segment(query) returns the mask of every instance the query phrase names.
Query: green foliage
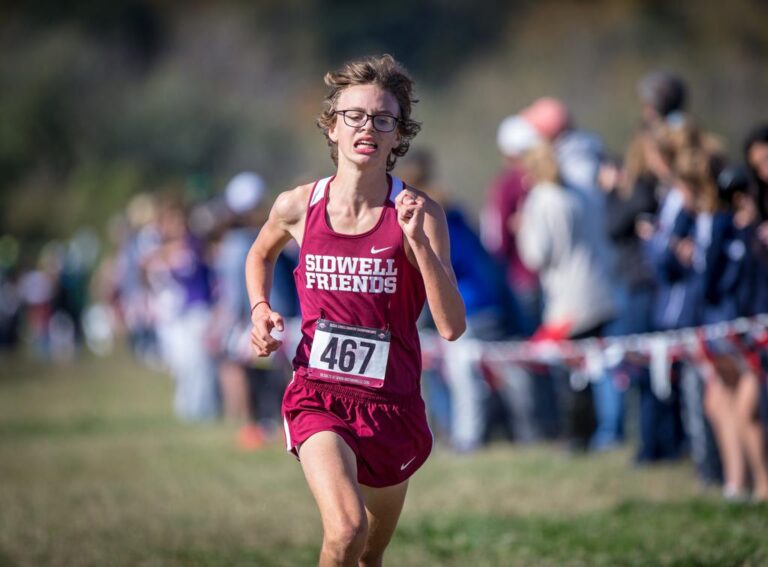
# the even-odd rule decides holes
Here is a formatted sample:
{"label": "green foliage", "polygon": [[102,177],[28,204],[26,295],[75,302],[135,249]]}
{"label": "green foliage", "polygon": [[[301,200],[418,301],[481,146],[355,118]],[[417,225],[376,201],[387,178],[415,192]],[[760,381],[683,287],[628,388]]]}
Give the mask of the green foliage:
{"label": "green foliage", "polygon": [[[301,1],[158,3],[139,0],[100,2],[38,0],[3,10],[0,33],[0,234],[12,232],[23,240],[68,236],[86,219],[102,223],[123,205],[128,193],[183,183],[190,176],[203,176],[219,190],[233,174],[248,168],[262,173],[275,191],[329,172],[331,167],[324,141],[313,124],[324,90],[321,75],[347,58],[390,51],[407,65],[415,77],[421,102],[414,113],[425,125],[414,145],[434,147],[445,185],[456,190],[471,208],[479,208],[486,184],[500,163],[493,137],[499,120],[542,95],[561,96],[572,108],[579,124],[602,133],[613,150],[620,153],[638,119],[634,84],[643,73],[658,66],[682,71],[691,84],[694,114],[736,148],[743,133],[761,116],[768,93],[768,78],[763,69],[768,52],[767,9],[762,3],[736,0],[725,7],[712,0],[696,3],[643,2],[639,0],[572,2],[563,0],[471,3],[455,0],[391,1],[383,11],[376,3]],[[96,181],[101,188],[92,210],[84,210]]]}
{"label": "green foliage", "polygon": [[404,0],[391,0],[386,10],[365,9],[355,0],[346,0],[330,3],[315,3],[315,14],[318,27],[326,31],[318,37],[329,64],[333,65],[350,58],[358,57],[362,53],[380,53],[391,51],[417,76],[438,85],[450,85],[463,63],[494,49],[506,30],[507,19],[514,10],[514,3],[495,0],[484,2],[482,6],[469,2],[450,0],[430,0],[419,2]]}

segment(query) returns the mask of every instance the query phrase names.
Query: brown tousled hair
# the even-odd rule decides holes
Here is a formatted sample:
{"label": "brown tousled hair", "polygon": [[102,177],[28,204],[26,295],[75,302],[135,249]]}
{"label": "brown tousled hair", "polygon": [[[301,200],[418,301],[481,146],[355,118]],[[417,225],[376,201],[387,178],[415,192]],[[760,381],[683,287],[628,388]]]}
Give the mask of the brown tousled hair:
{"label": "brown tousled hair", "polygon": [[317,120],[318,127],[322,130],[331,149],[331,157],[334,163],[338,165],[338,146],[328,137],[328,132],[336,119],[335,109],[341,93],[346,87],[373,84],[392,94],[398,102],[400,112],[397,127],[401,142],[393,149],[387,160],[387,171],[391,171],[395,165],[397,158],[406,155],[411,141],[421,129],[421,124],[411,119],[412,105],[418,101],[414,96],[414,83],[406,70],[391,55],[385,54],[381,56],[370,56],[347,62],[339,70],[327,73],[324,78],[325,84],[331,88],[323,102],[323,109]]}

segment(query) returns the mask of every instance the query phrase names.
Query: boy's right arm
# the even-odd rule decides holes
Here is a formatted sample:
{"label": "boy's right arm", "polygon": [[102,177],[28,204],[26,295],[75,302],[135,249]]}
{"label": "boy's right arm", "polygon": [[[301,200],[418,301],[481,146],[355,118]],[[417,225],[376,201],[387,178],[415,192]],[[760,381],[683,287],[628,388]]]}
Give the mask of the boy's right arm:
{"label": "boy's right arm", "polygon": [[267,356],[279,348],[282,343],[271,336],[270,331],[276,327],[281,332],[284,327],[282,316],[272,310],[268,302],[270,295],[274,265],[279,254],[288,241],[293,238],[301,245],[308,195],[311,185],[303,185],[279,195],[273,206],[268,219],[261,229],[248,254],[245,267],[246,284],[252,310],[251,317],[253,325],[251,340],[255,355],[262,357]]}

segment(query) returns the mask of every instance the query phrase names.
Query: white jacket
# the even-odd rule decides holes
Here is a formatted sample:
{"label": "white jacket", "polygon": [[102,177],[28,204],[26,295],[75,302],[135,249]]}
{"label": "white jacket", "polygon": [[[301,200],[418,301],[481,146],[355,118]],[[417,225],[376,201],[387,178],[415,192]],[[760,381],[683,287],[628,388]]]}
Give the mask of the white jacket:
{"label": "white jacket", "polygon": [[601,214],[596,214],[600,205],[592,202],[589,196],[580,191],[549,183],[541,183],[532,188],[523,206],[521,224],[518,234],[517,243],[521,259],[526,266],[539,274],[544,293],[544,323],[550,325],[570,324],[570,335],[586,331],[612,319],[615,314],[615,292],[611,277],[611,253]]}

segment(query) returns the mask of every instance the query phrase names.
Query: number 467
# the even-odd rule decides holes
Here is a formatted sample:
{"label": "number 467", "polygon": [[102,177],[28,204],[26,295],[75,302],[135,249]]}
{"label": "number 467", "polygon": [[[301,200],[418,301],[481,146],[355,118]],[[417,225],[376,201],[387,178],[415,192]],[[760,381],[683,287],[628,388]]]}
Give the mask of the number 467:
{"label": "number 467", "polygon": [[339,369],[345,372],[351,371],[355,366],[357,361],[356,356],[358,348],[363,348],[367,349],[359,373],[364,375],[376,346],[375,343],[360,341],[359,346],[356,341],[349,339],[342,340],[339,348],[339,337],[333,337],[329,342],[322,354],[320,360],[328,364],[328,368],[333,371],[337,364]]}

